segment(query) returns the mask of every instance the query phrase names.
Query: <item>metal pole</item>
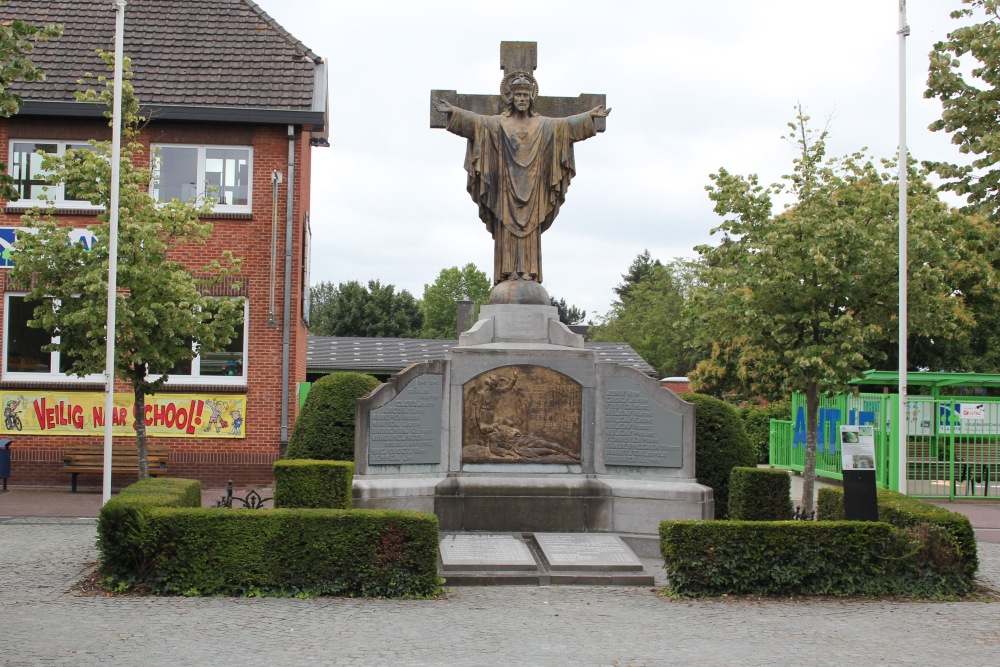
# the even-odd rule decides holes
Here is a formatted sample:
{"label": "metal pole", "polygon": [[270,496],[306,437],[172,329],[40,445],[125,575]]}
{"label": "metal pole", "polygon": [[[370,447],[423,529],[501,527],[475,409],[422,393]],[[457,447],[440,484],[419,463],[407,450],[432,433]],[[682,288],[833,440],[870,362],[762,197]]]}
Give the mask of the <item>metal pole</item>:
{"label": "metal pole", "polygon": [[908,432],[907,387],[908,285],[907,182],[906,109],[905,90],[906,60],[906,38],[911,32],[906,20],[906,0],[899,0],[899,118],[899,143],[898,147],[899,189],[899,279],[898,347],[899,367],[898,395],[899,405],[898,444],[898,491],[904,494],[908,492],[907,467],[907,440]]}
{"label": "metal pole", "polygon": [[113,0],[116,14],[114,69],[113,108],[112,123],[113,127],[109,216],[109,254],[105,376],[106,380],[104,418],[103,493],[103,503],[107,503],[111,496],[111,483],[113,440],[112,434],[114,407],[116,311],[118,238],[119,216],[122,108],[123,64],[123,38],[126,0]]}

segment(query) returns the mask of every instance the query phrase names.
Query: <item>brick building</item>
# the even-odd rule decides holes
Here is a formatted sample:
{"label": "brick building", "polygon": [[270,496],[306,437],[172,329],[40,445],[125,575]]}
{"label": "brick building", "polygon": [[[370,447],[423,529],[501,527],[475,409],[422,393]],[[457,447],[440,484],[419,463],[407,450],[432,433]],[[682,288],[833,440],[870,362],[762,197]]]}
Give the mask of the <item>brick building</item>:
{"label": "brick building", "polygon": [[[202,479],[203,484],[217,486],[232,478],[239,484],[258,485],[271,481],[271,466],[286,442],[297,408],[297,387],[306,373],[311,148],[326,143],[327,75],[325,62],[287,32],[251,0],[141,0],[126,7],[124,52],[131,59],[135,91],[149,120],[140,137],[149,155],[157,155],[151,193],[160,200],[196,198],[208,187],[218,201],[211,216],[215,231],[209,243],[189,250],[183,261],[193,268],[229,249],[244,261],[241,276],[217,294],[244,298],[246,323],[235,341],[224,349],[203,351],[189,364],[171,374],[167,386],[150,399],[156,418],[149,442],[169,446],[168,474]],[[64,25],[64,37],[39,46],[31,58],[47,75],[45,82],[20,84],[13,88],[25,101],[20,114],[0,121],[0,150],[22,198],[0,204],[0,243],[4,267],[17,260],[9,252],[25,211],[40,203],[44,181],[38,151],[58,153],[92,139],[111,139],[103,107],[74,101],[83,74],[106,72],[95,50],[113,51],[115,12],[110,0],[9,0],[0,10],[3,18]],[[32,309],[4,275],[0,297],[3,331],[0,400],[10,414],[1,437],[13,440],[11,484],[68,484],[68,475],[59,473],[66,444],[101,441],[97,405],[103,405],[103,377],[81,378],[61,375],[59,354],[40,351],[48,336],[25,325]],[[87,228],[101,211],[86,201],[75,201],[61,186],[47,192],[73,237],[89,244]],[[130,424],[122,424],[115,441],[129,441]],[[99,475],[81,477],[81,486],[99,486]],[[122,384],[115,396],[128,401],[129,389]]]}

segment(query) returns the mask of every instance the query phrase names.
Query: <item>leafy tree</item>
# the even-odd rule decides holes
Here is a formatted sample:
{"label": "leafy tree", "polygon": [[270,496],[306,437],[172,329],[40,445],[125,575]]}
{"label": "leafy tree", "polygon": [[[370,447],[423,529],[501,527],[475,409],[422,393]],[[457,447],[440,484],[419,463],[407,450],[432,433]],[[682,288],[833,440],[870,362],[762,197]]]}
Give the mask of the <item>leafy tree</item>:
{"label": "leafy tree", "polygon": [[554,297],[550,297],[551,305],[556,307],[558,311],[560,322],[566,325],[573,325],[578,324],[586,318],[586,311],[582,311],[574,305],[567,305],[565,299],[558,300]]}
{"label": "leafy tree", "polygon": [[404,289],[397,293],[393,284],[382,285],[379,280],[371,280],[366,286],[356,281],[341,283],[335,288],[332,283],[323,282],[311,288],[311,317],[310,330],[314,335],[327,336],[383,337],[416,337],[420,332],[424,316],[419,304],[410,292]]}
{"label": "leafy tree", "polygon": [[[610,312],[602,318],[591,333],[591,340],[609,342],[625,341],[644,359],[655,368],[659,376],[686,375],[694,360],[694,350],[691,345],[692,335],[683,317],[687,295],[691,287],[693,265],[688,260],[677,260],[664,266],[659,260],[651,261],[647,250],[633,262],[630,272],[637,276],[634,282],[626,281],[627,289],[615,289],[624,296],[613,304]],[[639,265],[649,266],[649,270],[632,271]]]}
{"label": "leafy tree", "polygon": [[[719,245],[698,247],[704,263],[692,300],[701,325],[697,330],[702,342],[717,342],[733,356],[735,366],[762,361],[779,365],[775,373],[784,375],[784,388],[805,392],[807,405],[807,441],[802,507],[811,512],[815,477],[816,429],[820,394],[844,388],[849,381],[885,357],[878,347],[897,333],[897,284],[898,188],[890,161],[879,167],[863,154],[825,160],[826,130],[818,134],[808,128],[808,119],[800,108],[789,138],[795,141],[800,153],[784,183],[761,187],[756,175],[736,176],[721,168],[707,188],[716,210],[726,220],[712,232],[724,234]],[[962,215],[944,206],[927,180],[927,172],[911,166],[909,194],[909,327],[916,335],[948,339],[970,318],[962,298],[952,292],[945,273],[948,266],[957,260],[964,240],[953,231]],[[772,214],[772,196],[787,190],[794,200],[781,214]],[[699,377],[707,361],[699,365],[694,380]]]}
{"label": "leafy tree", "polygon": [[957,164],[944,162],[928,163],[945,181],[943,188],[966,197],[969,207],[983,212],[997,221],[1000,217],[1000,170],[996,166],[1000,159],[1000,109],[996,102],[1000,93],[1000,47],[1000,17],[998,0],[963,0],[964,7],[951,13],[952,18],[966,20],[971,17],[982,18],[981,22],[960,27],[949,33],[946,39],[936,43],[931,53],[925,98],[939,98],[943,108],[942,117],[928,127],[933,131],[944,131],[952,135],[952,142],[958,146],[961,153],[971,157],[971,164]]}
{"label": "leafy tree", "polygon": [[[139,135],[139,103],[131,86],[128,60],[124,68],[119,237],[115,377],[128,381],[134,394],[140,479],[148,475],[144,415],[145,396],[156,392],[167,380],[169,371],[182,362],[192,359],[199,350],[220,350],[235,337],[243,316],[242,299],[210,297],[201,289],[238,270],[240,262],[227,252],[200,271],[211,277],[195,278],[186,266],[168,257],[181,245],[203,243],[211,234],[213,225],[198,218],[211,210],[211,200],[195,205],[174,200],[162,206],[149,193],[150,172]],[[105,367],[111,161],[111,142],[90,141],[93,150],[68,151],[65,157],[46,156],[43,166],[51,183],[74,182],[81,197],[105,209],[97,216],[102,223],[89,227],[98,239],[92,250],[67,242],[67,227],[46,212],[36,211],[24,218],[26,228],[35,232],[18,234],[11,277],[14,283],[28,288],[26,299],[37,303],[31,325],[60,338],[50,346],[70,361],[68,373],[79,375],[102,373]],[[96,82],[107,84],[102,94],[91,90],[77,94],[80,101],[112,103],[112,83],[102,76]],[[111,70],[114,56],[104,54]]]}
{"label": "leafy tree", "polygon": [[[0,117],[6,118],[15,115],[19,111],[23,101],[17,94],[10,91],[10,85],[18,81],[44,81],[44,73],[35,66],[30,57],[35,44],[60,36],[63,29],[61,25],[51,25],[40,27],[18,20],[5,20],[0,23]],[[6,173],[7,165],[5,161],[0,160],[0,197],[9,201],[18,199],[18,194],[13,185],[13,179]],[[0,0],[0,8],[4,5],[4,1]]]}
{"label": "leafy tree", "polygon": [[648,249],[644,249],[633,261],[626,274],[622,274],[623,282],[612,289],[622,302],[625,300],[633,286],[652,276],[655,268],[662,266],[660,260],[652,258]]}
{"label": "leafy tree", "polygon": [[488,301],[492,286],[490,279],[471,262],[460,269],[456,267],[442,269],[433,284],[424,286],[422,305],[424,313],[424,324],[421,337],[431,339],[452,339],[456,337],[457,329],[457,300],[468,299],[474,303],[473,320],[478,316],[479,307]]}

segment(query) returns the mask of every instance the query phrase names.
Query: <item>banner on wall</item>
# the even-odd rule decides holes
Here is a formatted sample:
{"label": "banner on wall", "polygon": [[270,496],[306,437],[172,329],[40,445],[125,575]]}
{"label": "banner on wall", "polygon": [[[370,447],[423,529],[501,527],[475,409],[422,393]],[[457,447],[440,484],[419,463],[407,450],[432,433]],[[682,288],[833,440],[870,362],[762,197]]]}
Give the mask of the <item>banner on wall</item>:
{"label": "banner on wall", "polygon": [[[129,436],[135,433],[134,399],[131,394],[115,394],[112,415],[105,416],[104,393],[90,392],[25,391],[19,392],[4,391],[0,396],[4,414],[4,434],[72,436],[77,435],[103,435],[106,417],[111,419],[114,436]],[[222,438],[245,438],[246,394],[172,394],[147,395],[144,416],[147,435],[154,437]]]}

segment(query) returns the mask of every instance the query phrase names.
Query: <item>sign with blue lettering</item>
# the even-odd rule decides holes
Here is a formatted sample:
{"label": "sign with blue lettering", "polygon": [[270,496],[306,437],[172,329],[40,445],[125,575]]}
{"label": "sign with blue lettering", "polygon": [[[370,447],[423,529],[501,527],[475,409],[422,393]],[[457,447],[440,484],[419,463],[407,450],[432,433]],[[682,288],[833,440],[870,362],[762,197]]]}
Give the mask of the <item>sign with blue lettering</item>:
{"label": "sign with blue lettering", "polygon": [[[13,266],[14,245],[17,233],[33,233],[34,229],[22,227],[0,227],[0,268],[9,268]],[[92,249],[97,239],[93,232],[86,228],[75,228],[67,230],[70,243],[80,243],[88,250]]]}

